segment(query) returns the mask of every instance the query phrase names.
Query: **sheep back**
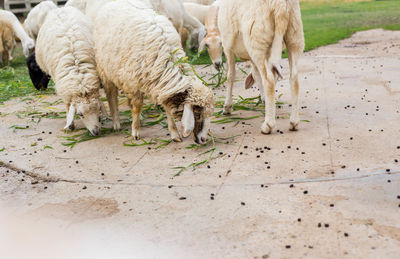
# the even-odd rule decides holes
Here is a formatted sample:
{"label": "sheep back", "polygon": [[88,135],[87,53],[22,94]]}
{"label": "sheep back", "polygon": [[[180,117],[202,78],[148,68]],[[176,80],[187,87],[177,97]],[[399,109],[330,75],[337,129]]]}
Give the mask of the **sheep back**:
{"label": "sheep back", "polygon": [[96,70],[92,34],[92,26],[88,18],[83,15],[80,11],[73,7],[66,7],[58,9],[52,10],[48,15],[40,31],[37,39],[36,56],[37,62],[43,71],[52,77],[56,85],[55,87],[58,94],[69,100],[74,96],[85,96],[97,93],[100,85]]}

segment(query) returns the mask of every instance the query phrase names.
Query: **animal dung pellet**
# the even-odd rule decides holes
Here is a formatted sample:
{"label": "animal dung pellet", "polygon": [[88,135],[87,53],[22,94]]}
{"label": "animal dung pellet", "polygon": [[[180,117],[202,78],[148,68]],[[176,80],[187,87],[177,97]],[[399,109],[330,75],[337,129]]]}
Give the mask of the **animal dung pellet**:
{"label": "animal dung pellet", "polygon": [[317,227],[318,226],[319,229],[322,225],[321,223],[318,223]]}
{"label": "animal dung pellet", "polygon": [[77,160],[74,162],[77,164],[80,162]]}
{"label": "animal dung pellet", "polygon": [[349,235],[346,231],[344,234],[345,237],[348,237]]}
{"label": "animal dung pellet", "polygon": [[334,207],[334,204],[330,204],[330,207]]}
{"label": "animal dung pellet", "polygon": [[308,194],[308,191],[306,190],[302,192],[304,193],[302,194]]}
{"label": "animal dung pellet", "polygon": [[289,188],[293,188],[295,186],[292,184],[290,184]]}
{"label": "animal dung pellet", "polygon": [[301,222],[301,218],[298,218],[297,221],[300,222]]}
{"label": "animal dung pellet", "polygon": [[83,186],[82,190],[83,188],[83,190],[87,189],[87,186]]}
{"label": "animal dung pellet", "polygon": [[324,225],[325,228],[328,228],[329,226],[328,222],[327,224],[326,222]]}
{"label": "animal dung pellet", "polygon": [[173,186],[174,185],[169,185],[168,187],[170,190]]}
{"label": "animal dung pellet", "polygon": [[286,245],[285,247],[286,249],[290,249],[291,247],[291,245]]}
{"label": "animal dung pellet", "polygon": [[186,197],[180,197],[179,200],[186,200]]}
{"label": "animal dung pellet", "polygon": [[390,169],[386,169],[386,172],[390,172],[391,170]]}
{"label": "animal dung pellet", "polygon": [[241,202],[241,205],[244,206],[246,205],[245,202]]}

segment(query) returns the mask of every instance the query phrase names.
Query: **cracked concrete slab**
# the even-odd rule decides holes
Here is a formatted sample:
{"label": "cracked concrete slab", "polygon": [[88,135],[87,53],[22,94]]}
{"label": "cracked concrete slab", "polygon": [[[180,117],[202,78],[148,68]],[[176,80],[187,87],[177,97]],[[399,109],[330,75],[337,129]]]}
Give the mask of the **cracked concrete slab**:
{"label": "cracked concrete slab", "polygon": [[[358,32],[349,39],[304,54],[299,64],[301,93],[300,102],[302,123],[298,132],[289,132],[288,114],[290,97],[287,60],[283,62],[285,74],[276,86],[279,101],[277,126],[273,134],[267,136],[260,134],[261,117],[239,123],[212,125],[215,137],[236,137],[228,143],[218,143],[214,159],[193,171],[188,169],[175,178],[176,167],[203,160],[206,155],[199,155],[208,149],[185,149],[194,142],[190,139],[158,149],[154,146],[128,147],[121,144],[130,139],[124,134],[115,134],[78,144],[72,149],[62,146],[64,119],[43,119],[37,124],[28,116],[31,111],[62,111],[63,104],[48,105],[59,98],[52,96],[15,99],[0,107],[0,148],[5,147],[0,156],[2,163],[0,170],[0,257],[21,258],[28,255],[32,258],[53,258],[55,253],[61,258],[129,258],[135,257],[199,258],[398,258],[400,254],[400,138],[400,97],[400,32],[379,30]],[[253,97],[259,94],[257,88],[245,90],[243,84],[245,74],[238,70],[238,81],[234,90],[234,96]],[[141,129],[144,138],[167,138],[167,130],[157,125]],[[259,116],[260,112],[238,111],[234,115],[244,117]],[[197,67],[202,75],[213,72],[212,67]],[[46,251],[36,248],[44,243],[51,248]],[[217,97],[224,95],[224,88],[215,90]],[[21,243],[33,245],[18,250]],[[243,70],[248,71],[246,64],[238,64]],[[13,124],[26,129],[12,129]]]}

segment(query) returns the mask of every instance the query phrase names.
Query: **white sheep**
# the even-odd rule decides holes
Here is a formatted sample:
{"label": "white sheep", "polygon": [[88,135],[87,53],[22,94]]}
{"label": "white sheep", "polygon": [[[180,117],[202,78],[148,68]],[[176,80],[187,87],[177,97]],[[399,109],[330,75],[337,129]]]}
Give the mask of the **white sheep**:
{"label": "white sheep", "polygon": [[0,65],[3,65],[3,59],[6,66],[9,66],[10,56],[10,52],[13,47],[15,42],[15,38],[14,33],[10,24],[1,20],[0,21]]}
{"label": "white sheep", "polygon": [[206,15],[205,25],[207,32],[206,36],[200,44],[199,49],[199,53],[206,47],[213,64],[218,71],[222,65],[222,55],[223,51],[221,38],[218,26],[218,16],[219,8],[218,3],[220,2],[216,2],[210,6]]}
{"label": "white sheep", "polygon": [[117,99],[118,89],[122,90],[128,98],[132,113],[132,136],[139,139],[140,115],[144,94],[154,103],[162,105],[166,111],[171,138],[175,141],[181,141],[174,119],[178,112],[183,111],[182,121],[183,131],[182,136],[187,138],[193,131],[196,143],[203,143],[207,142],[210,120],[214,106],[214,97],[212,91],[202,84],[200,80],[192,75],[190,66],[182,61],[186,58],[181,47],[179,35],[171,23],[165,16],[159,15],[140,1],[136,0],[120,0],[105,5],[99,12],[95,22],[94,35],[96,58],[99,74],[106,92],[113,120],[114,129],[118,130],[120,126]]}
{"label": "white sheep", "polygon": [[36,40],[40,28],[44,22],[47,15],[49,11],[50,11],[57,8],[53,1],[43,1],[37,5],[29,12],[25,21],[24,22],[24,26],[26,31],[30,37],[34,40]]}
{"label": "white sheep", "polygon": [[34,40],[30,38],[23,28],[21,24],[18,19],[12,12],[4,10],[0,10],[0,20],[7,22],[11,25],[16,36],[21,40],[23,49],[23,54],[27,57],[28,57],[30,53],[31,53],[35,46]]}
{"label": "white sheep", "polygon": [[231,0],[221,0],[218,16],[218,24],[227,61],[228,69],[228,91],[224,107],[224,113],[227,114],[231,113],[232,107],[232,91],[235,75],[235,55],[243,60],[251,60],[253,71],[246,79],[246,88],[255,82],[261,83],[266,94],[265,105],[265,120],[261,127],[262,133],[267,134],[271,133],[276,123],[275,116],[276,112],[275,101],[275,84],[278,77],[281,77],[281,69],[279,64],[281,59],[283,40],[286,45],[290,68],[290,81],[292,96],[292,109],[290,119],[290,130],[297,130],[299,122],[298,105],[299,84],[297,68],[298,60],[304,48],[304,40],[303,29],[300,10],[298,0],[255,0],[251,1]]}
{"label": "white sheep", "polygon": [[84,14],[74,7],[64,7],[52,10],[48,13],[45,21],[39,31],[35,52],[37,62],[42,70],[53,78],[57,94],[61,96],[66,106],[67,114],[67,121],[65,129],[74,129],[74,123],[73,122],[75,114],[79,115],[85,125],[92,135],[97,135],[100,133],[99,112],[101,105],[99,98],[99,93],[100,81],[96,71],[96,67],[93,47],[94,45],[92,37],[92,26],[90,21]]}

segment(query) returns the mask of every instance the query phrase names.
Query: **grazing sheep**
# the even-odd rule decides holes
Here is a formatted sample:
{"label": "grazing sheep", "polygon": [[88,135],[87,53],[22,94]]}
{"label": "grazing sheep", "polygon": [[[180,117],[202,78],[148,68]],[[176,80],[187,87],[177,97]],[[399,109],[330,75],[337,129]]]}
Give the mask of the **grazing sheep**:
{"label": "grazing sheep", "polygon": [[206,36],[200,44],[199,48],[199,52],[203,50],[205,46],[206,47],[213,64],[218,71],[222,65],[222,55],[223,51],[222,47],[222,43],[218,26],[218,13],[219,9],[218,2],[216,2],[210,6],[208,12],[206,16],[205,25],[207,32]]}
{"label": "grazing sheep", "polygon": [[67,114],[67,121],[65,129],[74,129],[74,123],[73,122],[75,114],[80,116],[84,124],[93,136],[100,134],[99,112],[101,105],[99,98],[99,92],[100,82],[97,74],[93,47],[94,45],[92,37],[92,26],[90,21],[84,14],[74,7],[63,7],[49,12],[45,21],[39,31],[35,53],[37,62],[42,70],[53,78],[57,94],[61,96],[66,106]]}
{"label": "grazing sheep", "polygon": [[24,26],[26,31],[30,37],[34,40],[36,40],[40,28],[44,22],[47,15],[49,11],[50,11],[57,8],[53,1],[43,1],[37,5],[31,10],[27,16],[26,20],[24,22]]}
{"label": "grazing sheep", "polygon": [[179,35],[165,16],[159,15],[153,10],[137,0],[120,0],[108,4],[101,9],[95,23],[94,34],[96,58],[98,70],[107,95],[115,130],[120,128],[117,97],[118,89],[122,89],[130,102],[132,113],[132,136],[139,139],[140,115],[145,94],[154,103],[162,105],[166,111],[171,138],[175,141],[181,141],[174,119],[183,109],[182,121],[183,131],[182,136],[187,138],[193,131],[196,142],[203,144],[207,141],[210,121],[214,106],[214,97],[212,91],[201,83],[199,79],[190,74],[192,68],[187,64],[181,61],[186,58],[181,47]]}
{"label": "grazing sheep", "polygon": [[0,20],[6,22],[11,25],[16,36],[21,40],[23,49],[23,53],[27,58],[33,49],[34,49],[35,45],[34,41],[28,35],[23,28],[23,27],[17,18],[12,12],[3,10],[0,10]]}
{"label": "grazing sheep", "polygon": [[299,122],[298,105],[299,84],[297,68],[298,60],[304,48],[304,37],[299,4],[297,0],[255,0],[251,1],[231,0],[221,0],[218,16],[218,24],[227,61],[228,69],[228,91],[224,107],[224,113],[227,114],[231,113],[232,107],[232,91],[235,75],[235,55],[243,60],[250,60],[252,64],[252,73],[246,78],[246,87],[248,87],[256,81],[263,84],[262,85],[266,94],[265,119],[261,128],[262,133],[267,134],[271,133],[276,123],[275,118],[276,111],[275,102],[275,84],[278,77],[281,77],[281,69],[279,63],[281,59],[282,46],[284,41],[287,49],[290,68],[290,81],[292,96],[292,110],[290,118],[290,130],[297,130]]}
{"label": "grazing sheep", "polygon": [[14,34],[14,33],[11,26],[6,22],[0,20],[0,65],[6,64],[4,65],[9,66],[10,56],[10,51],[13,47],[15,41]]}

